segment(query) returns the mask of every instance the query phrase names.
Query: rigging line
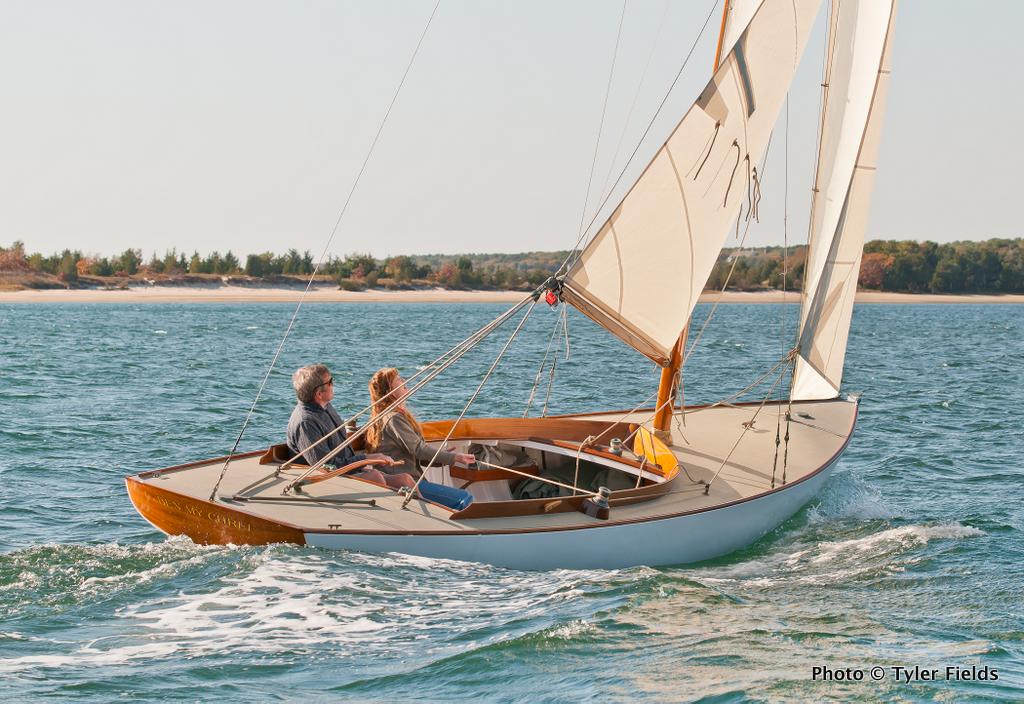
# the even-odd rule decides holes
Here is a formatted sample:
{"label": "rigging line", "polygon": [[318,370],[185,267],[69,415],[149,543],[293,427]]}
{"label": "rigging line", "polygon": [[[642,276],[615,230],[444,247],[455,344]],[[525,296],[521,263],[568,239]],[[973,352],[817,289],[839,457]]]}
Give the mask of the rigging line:
{"label": "rigging line", "polygon": [[[629,416],[638,411],[652,398],[657,395],[657,390],[647,397],[631,410],[623,414],[619,420],[609,424],[607,428],[596,436],[589,436],[579,444],[577,448],[576,461],[576,473],[574,477],[574,485],[578,477],[580,456],[584,448],[593,445],[605,435],[613,428],[623,423]],[[637,424],[637,428],[630,432],[622,442],[624,444],[637,433],[644,424],[651,421],[657,413],[668,401],[666,401],[660,406],[645,420]]]}
{"label": "rigging line", "polygon": [[[430,372],[426,381],[430,381],[447,368],[506,321],[533,297],[530,295],[478,330],[449,350],[409,377],[406,381],[410,382],[422,375]],[[287,468],[302,456],[304,452],[317,446],[340,431],[343,427],[373,409],[371,404],[344,420],[338,427],[307,447],[278,467],[278,472]],[[410,391],[410,395],[423,386],[424,381],[414,386]],[[385,395],[382,399],[396,392],[392,391]],[[449,355],[454,355],[448,360]]]}
{"label": "rigging line", "polygon": [[[777,422],[774,451],[773,464],[771,479],[770,488],[774,489],[776,485],[776,476],[779,454],[779,449],[781,442],[781,412],[783,404],[781,399],[777,405],[778,412],[777,415]],[[780,368],[779,377],[775,385],[779,385],[785,376],[788,365]]]}
{"label": "rigging line", "polygon": [[[790,92],[787,90],[785,106],[784,157],[784,187],[783,210],[783,236],[784,240],[783,253],[782,292],[782,306],[780,312],[780,333],[781,353],[786,354],[786,295],[788,267],[788,207],[789,145],[789,102]],[[777,422],[771,488],[775,488],[775,479],[780,443],[782,410],[783,404],[779,403],[777,407]],[[787,395],[791,398],[792,388]],[[787,421],[787,436],[788,434],[788,419]],[[785,374],[783,370],[780,374]]]}
{"label": "rigging line", "polygon": [[658,29],[639,81],[612,157],[609,163],[609,167],[599,195],[606,197],[612,172],[621,150],[625,135],[634,114],[638,98],[645,81],[647,74],[661,37],[670,5],[670,0],[665,0],[661,16],[658,22]]}
{"label": "rigging line", "polygon": [[549,377],[544,402],[541,415],[542,418],[546,418],[548,413],[549,405],[554,383],[556,377],[557,359],[557,355],[552,361],[552,365],[549,372]]}
{"label": "rigging line", "polygon": [[709,13],[697,35],[676,75],[662,99],[637,143],[612,186],[611,190],[606,194],[591,220],[584,229],[556,272],[555,277],[564,274],[581,253],[578,249],[586,234],[594,224],[614,191],[619,184],[661,112],[689,62],[718,4],[718,0],[713,0]]}
{"label": "rigging line", "polygon": [[[724,197],[722,207],[726,207],[728,202],[728,196],[732,186],[736,171],[739,165],[741,157],[741,150],[738,143],[738,139],[734,139],[731,147],[735,147],[737,150],[736,162],[733,167]],[[742,203],[741,205],[741,213],[742,211]]]}
{"label": "rigging line", "polygon": [[[606,429],[596,436],[591,436],[587,439],[590,440],[590,445],[594,444],[610,431],[615,426],[623,423],[631,415],[640,411],[648,401],[657,396],[657,390],[648,396],[635,407],[631,410],[623,414],[618,421],[609,425]],[[646,422],[649,422],[665,403],[663,404],[653,411],[651,415]],[[633,431],[627,438],[632,436],[637,431]]]}
{"label": "rigging line", "polygon": [[824,427],[813,424],[793,417],[790,422],[833,435],[837,437],[845,439],[847,436]]}
{"label": "rigging line", "polygon": [[754,199],[752,209],[755,221],[759,222],[759,204],[762,196],[760,184],[760,180],[756,166],[753,166],[752,175],[754,191]]}
{"label": "rigging line", "polygon": [[[582,453],[585,447],[589,447],[595,445],[597,441],[627,417],[628,413],[614,425],[610,425],[597,436],[590,435],[579,444],[576,450],[575,461],[575,468],[573,482],[573,495],[575,495],[578,485],[578,481],[581,458]],[[661,408],[669,402],[666,400],[645,420],[640,421],[635,429],[621,441],[623,445],[636,435],[646,422],[650,422]],[[641,436],[641,443],[645,452],[640,468],[641,474],[646,461],[646,442]],[[641,403],[642,406],[645,402],[657,393],[651,395]],[[630,452],[636,456],[635,450]]]}
{"label": "rigging line", "polygon": [[616,64],[624,19],[626,11],[626,0],[623,0],[620,16],[606,88],[591,165],[585,193],[585,200],[582,208],[579,228],[582,234],[587,212],[599,148],[606,116],[608,101]]}
{"label": "rigging line", "polygon": [[674,415],[692,415],[707,410],[721,406],[731,406],[731,402],[760,385],[760,384],[774,373],[776,369],[786,364],[790,361],[790,356],[788,355],[774,364],[770,369],[745,387],[729,396],[707,405],[689,409]]}
{"label": "rigging line", "polygon": [[[645,418],[635,423],[636,427],[621,440],[623,449],[638,457],[637,453],[627,447],[627,443],[638,434],[641,429],[646,429],[646,425],[652,422],[660,410],[671,403],[667,398],[662,404],[658,406]],[[597,436],[590,436],[580,446],[579,451],[581,451],[584,445],[593,445],[613,427],[622,423],[631,415],[637,412],[652,398],[658,394],[656,390],[633,409],[625,413],[619,420],[612,424]],[[700,482],[692,478],[687,469],[680,461],[679,466],[691,484]],[[645,451],[647,447],[645,439],[640,439]],[[648,458],[644,454],[644,461]]]}
{"label": "rigging line", "polygon": [[[821,165],[820,161],[823,144],[825,118],[829,103],[831,76],[837,44],[834,40],[834,28],[838,26],[839,16],[841,12],[841,0],[835,0],[831,3],[828,29],[825,34],[825,41],[823,49],[822,81],[821,86],[822,90],[819,96],[819,111],[815,152],[815,169],[807,232],[807,253],[810,254],[813,239],[815,218],[821,173]],[[801,303],[808,296],[807,281],[807,265],[810,261],[805,259],[805,271],[801,293]]]}
{"label": "rigging line", "polygon": [[[749,153],[745,156],[745,160],[747,169],[747,214],[745,218],[748,221],[753,213],[754,201],[752,190],[751,162]],[[756,175],[756,166],[755,169],[755,177]]]}
{"label": "rigging line", "polygon": [[524,419],[528,416],[530,409],[535,398],[536,392],[539,386],[542,375],[545,368],[556,336],[559,330],[559,327],[561,314],[556,316],[554,325],[547,346],[544,357],[536,375],[534,383],[530,393],[526,407],[523,414]]}
{"label": "rigging line", "polygon": [[568,308],[564,308],[562,318],[565,347],[565,361],[569,361],[571,352],[570,345],[570,337],[568,329]]}
{"label": "rigging line", "polygon": [[[695,350],[707,327],[717,310],[723,298],[726,289],[738,263],[738,257],[734,257],[733,261],[725,280],[707,316],[702,322],[701,326],[689,349],[683,356],[681,367],[685,365]],[[774,132],[774,129],[769,135],[761,167],[761,180],[763,181]],[[742,249],[753,221],[747,220],[738,248]],[[739,225],[740,213],[737,217],[737,229]]]}
{"label": "rigging line", "polygon": [[[475,463],[482,466],[501,470],[525,477],[529,479],[536,480],[567,489],[573,489],[573,487],[555,480],[547,478],[543,476],[520,471],[510,467],[502,466],[479,460]],[[580,495],[596,497],[600,494],[596,492],[580,490]]]}
{"label": "rigging line", "polygon": [[721,125],[721,121],[716,121],[714,131],[707,145],[705,154],[694,174],[693,180],[696,181],[712,152],[719,133]]}
{"label": "rigging line", "polygon": [[681,413],[677,414],[673,412],[672,417],[676,425],[676,429],[680,436],[687,445],[691,445],[685,435],[683,423],[680,420],[685,421],[685,409],[681,409]]}
{"label": "rigging line", "polygon": [[[556,376],[558,357],[557,352],[555,356],[552,360],[542,413],[542,417],[547,417],[550,401]],[[565,337],[565,361],[569,360],[570,351],[569,346],[569,338],[567,324],[568,305],[562,308],[561,319],[562,327]]]}
{"label": "rigging line", "polygon": [[438,8],[441,0],[436,0],[434,7],[426,23],[399,83],[360,168],[319,259],[302,293],[281,340],[241,428],[210,495],[210,500],[213,500],[231,461],[242,439],[259,401],[280,356],[311,286],[324,261],[353,195],[365,170],[394,105],[400,93]]}
{"label": "rigging line", "polygon": [[[320,468],[350,445],[358,438],[365,434],[373,424],[372,420],[359,429],[308,469],[305,473],[285,487],[284,492],[289,491],[314,471]],[[466,354],[473,347],[467,347],[439,367],[430,375],[411,389],[405,398],[413,395]],[[398,399],[390,404],[379,417],[384,417],[384,415],[399,406],[406,399]],[[517,310],[523,306],[519,304],[512,310]],[[535,306],[537,298],[531,297]],[[509,316],[502,316],[503,320],[507,320]]]}
{"label": "rigging line", "polygon": [[782,484],[785,485],[787,481],[788,453],[790,437],[790,424],[792,403],[790,399],[790,406],[786,416],[786,431],[784,439],[785,444],[784,449],[783,470],[781,480]]}
{"label": "rigging line", "polygon": [[[539,295],[530,306],[496,357],[458,417],[452,424],[445,437],[438,446],[431,460],[427,463],[428,467],[434,464],[438,456],[442,452],[456,429],[482,390],[488,380],[532,313],[539,299]],[[410,490],[402,504],[402,508],[406,507],[415,494],[426,473],[424,470]]]}
{"label": "rigging line", "polygon": [[[782,290],[782,303],[786,304],[788,265],[788,219],[789,147],[789,92],[787,91],[785,107],[786,107],[785,115],[784,176],[783,223],[783,236],[784,240],[783,255]],[[782,348],[781,353],[786,354],[786,325],[785,306],[783,306],[780,322],[781,326],[780,337]]]}
{"label": "rigging line", "polygon": [[782,380],[783,375],[781,373],[779,378],[770,388],[768,392],[759,405],[750,420],[742,424],[743,430],[732,447],[713,477],[705,485],[704,494],[708,495],[710,490],[711,484],[716,480],[747,433],[753,427],[758,414],[760,413],[768,399]]}

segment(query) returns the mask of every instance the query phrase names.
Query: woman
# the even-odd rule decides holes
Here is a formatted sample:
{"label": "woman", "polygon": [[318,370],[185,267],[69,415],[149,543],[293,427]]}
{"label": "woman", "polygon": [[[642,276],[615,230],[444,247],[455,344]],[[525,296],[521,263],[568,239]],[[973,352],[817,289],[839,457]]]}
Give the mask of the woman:
{"label": "woman", "polygon": [[[368,449],[385,454],[395,459],[404,461],[403,471],[410,471],[417,479],[421,474],[420,463],[429,463],[433,458],[436,464],[449,465],[456,463],[471,465],[476,461],[474,455],[443,450],[439,452],[426,444],[419,424],[404,403],[409,391],[396,368],[384,368],[375,373],[368,384],[372,406],[372,414],[366,440]],[[399,404],[385,412],[394,403]],[[381,468],[386,472],[390,468]]]}

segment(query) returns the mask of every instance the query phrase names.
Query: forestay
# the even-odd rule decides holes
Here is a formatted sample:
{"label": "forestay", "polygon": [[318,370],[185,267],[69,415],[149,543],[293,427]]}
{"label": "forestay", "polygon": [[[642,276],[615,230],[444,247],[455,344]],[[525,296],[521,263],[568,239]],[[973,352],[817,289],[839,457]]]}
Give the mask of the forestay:
{"label": "forestay", "polygon": [[830,21],[826,96],[823,115],[816,186],[812,207],[810,243],[802,309],[799,348],[791,395],[794,400],[813,400],[835,398],[839,392],[860,264],[870,196],[872,190],[890,68],[890,52],[896,3],[879,0],[845,0],[835,3]]}
{"label": "forestay", "polygon": [[805,46],[821,0],[764,0],[702,93],[634,185],[569,270],[563,282],[563,297],[612,333],[659,364],[667,365],[674,345],[692,313],[731,227],[746,202],[749,211],[756,189],[756,170]]}

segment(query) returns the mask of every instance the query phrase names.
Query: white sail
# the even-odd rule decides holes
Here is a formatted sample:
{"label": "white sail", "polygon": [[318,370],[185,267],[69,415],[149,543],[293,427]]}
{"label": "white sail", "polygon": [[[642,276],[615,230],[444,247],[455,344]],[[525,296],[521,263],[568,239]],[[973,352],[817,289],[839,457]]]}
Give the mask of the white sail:
{"label": "white sail", "polygon": [[667,365],[674,345],[689,318],[727,236],[745,204],[748,212],[756,185],[756,167],[764,151],[812,27],[821,0],[764,0],[697,100],[653,158],[642,175],[569,270],[563,282],[563,298],[658,364]]}
{"label": "white sail", "polygon": [[890,52],[895,14],[895,2],[876,0],[843,0],[835,3],[830,21],[830,38],[827,56],[832,56],[826,79],[827,93],[823,116],[817,178],[812,209],[811,231],[802,308],[799,347],[791,394],[794,400],[834,399],[839,393],[873,183],[890,68]]}

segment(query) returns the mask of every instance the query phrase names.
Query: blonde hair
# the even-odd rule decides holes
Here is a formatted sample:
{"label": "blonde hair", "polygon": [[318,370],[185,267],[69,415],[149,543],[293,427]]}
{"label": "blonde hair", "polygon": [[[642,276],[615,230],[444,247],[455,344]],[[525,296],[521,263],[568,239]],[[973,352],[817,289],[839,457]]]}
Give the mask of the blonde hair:
{"label": "blonde hair", "polygon": [[[366,446],[373,452],[379,447],[381,432],[386,421],[384,417],[385,411],[397,401],[394,392],[399,374],[397,368],[382,368],[371,377],[368,385],[371,401],[371,416],[366,436]],[[414,415],[406,407],[403,400],[399,405],[391,409],[390,413],[397,413],[403,415],[419,433],[420,427]]]}

